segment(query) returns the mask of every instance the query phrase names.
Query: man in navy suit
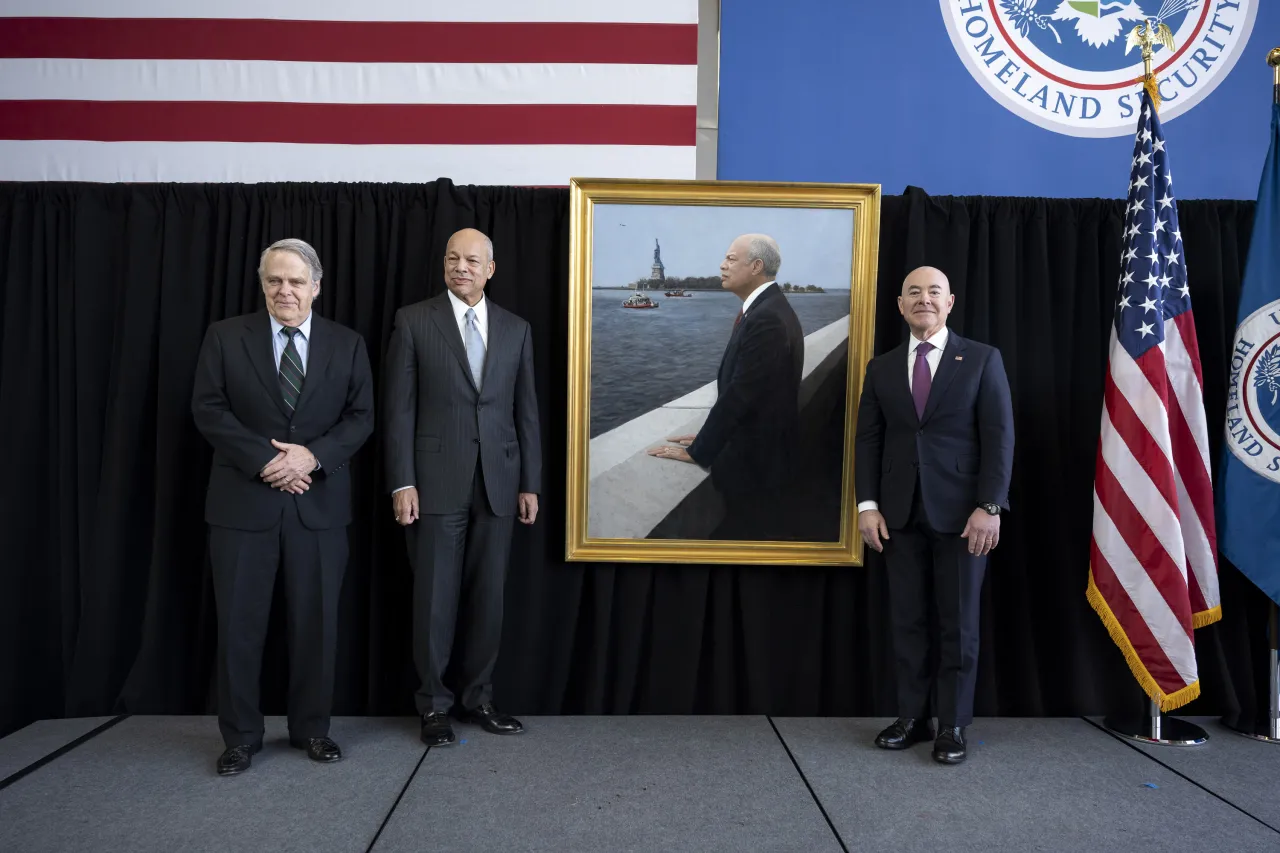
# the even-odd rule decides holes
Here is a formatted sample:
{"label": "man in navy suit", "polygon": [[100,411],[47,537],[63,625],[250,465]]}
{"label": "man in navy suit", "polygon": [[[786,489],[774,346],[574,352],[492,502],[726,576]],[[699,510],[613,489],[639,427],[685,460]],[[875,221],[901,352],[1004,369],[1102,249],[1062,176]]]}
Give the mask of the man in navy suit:
{"label": "man in navy suit", "polygon": [[965,760],[964,728],[971,723],[979,644],[979,603],[987,555],[999,542],[1001,511],[1007,511],[1014,445],[1011,395],[999,350],[949,332],[945,323],[955,301],[945,274],[933,267],[920,267],[907,276],[897,303],[912,332],[909,341],[868,363],[859,407],[855,462],[860,534],[869,547],[884,554],[887,566],[900,717],[876,738],[877,747],[899,750],[934,737],[929,724],[931,633],[928,614],[930,599],[936,604],[938,627],[936,697],[937,734],[932,758],[951,765]]}
{"label": "man in navy suit", "polygon": [[667,439],[680,446],[666,445],[649,450],[650,455],[693,463],[709,470],[713,485],[724,501],[725,518],[709,538],[758,541],[789,538],[781,517],[781,497],[794,463],[794,452],[799,430],[799,392],[804,356],[804,338],[801,325],[787,298],[775,281],[782,260],[776,240],[764,234],[745,234],[733,240],[721,265],[722,287],[743,301],[717,375],[717,399],[698,433]]}

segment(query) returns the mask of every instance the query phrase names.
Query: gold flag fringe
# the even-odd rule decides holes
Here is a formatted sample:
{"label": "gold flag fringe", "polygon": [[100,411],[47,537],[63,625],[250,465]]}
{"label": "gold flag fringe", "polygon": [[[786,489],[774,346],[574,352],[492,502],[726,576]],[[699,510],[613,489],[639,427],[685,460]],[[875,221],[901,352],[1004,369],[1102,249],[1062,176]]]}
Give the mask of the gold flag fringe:
{"label": "gold flag fringe", "polygon": [[1222,617],[1221,604],[1210,609],[1193,614],[1192,619],[1193,628],[1196,629],[1202,628],[1219,621]]}
{"label": "gold flag fringe", "polygon": [[[1150,674],[1096,584],[1090,568],[1087,595],[1088,601],[1101,619],[1112,639],[1121,650],[1132,673],[1151,700],[1157,704],[1162,712],[1172,711],[1185,705],[1199,696],[1200,688],[1198,680],[1173,693],[1166,694]],[[1209,622],[1221,617],[1220,607],[1198,614],[1207,617],[1213,615]]]}

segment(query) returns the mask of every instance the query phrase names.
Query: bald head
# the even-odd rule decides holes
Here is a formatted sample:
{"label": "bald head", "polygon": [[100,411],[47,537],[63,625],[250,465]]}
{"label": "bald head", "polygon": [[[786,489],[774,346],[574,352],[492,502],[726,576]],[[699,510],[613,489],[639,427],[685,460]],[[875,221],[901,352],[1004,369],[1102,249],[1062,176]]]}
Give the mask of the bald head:
{"label": "bald head", "polygon": [[493,247],[490,238],[476,229],[467,228],[455,232],[447,243],[444,260],[446,285],[453,294],[468,305],[476,305],[482,297],[485,285],[492,276],[496,268],[493,257]]}
{"label": "bald head", "polygon": [[901,294],[898,298],[898,306],[916,338],[924,340],[941,330],[946,324],[947,318],[954,304],[955,299],[946,276],[941,270],[928,266],[921,266],[911,271],[904,280]]}

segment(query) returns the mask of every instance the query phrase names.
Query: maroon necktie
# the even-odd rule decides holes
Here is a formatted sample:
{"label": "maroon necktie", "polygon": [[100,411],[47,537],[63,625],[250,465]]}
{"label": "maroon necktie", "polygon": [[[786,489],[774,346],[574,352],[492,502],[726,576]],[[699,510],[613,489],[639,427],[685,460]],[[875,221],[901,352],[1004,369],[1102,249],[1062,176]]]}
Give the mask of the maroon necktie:
{"label": "maroon necktie", "polygon": [[929,396],[932,379],[927,360],[927,356],[935,347],[927,342],[922,342],[917,346],[912,376],[912,394],[918,419],[922,419]]}

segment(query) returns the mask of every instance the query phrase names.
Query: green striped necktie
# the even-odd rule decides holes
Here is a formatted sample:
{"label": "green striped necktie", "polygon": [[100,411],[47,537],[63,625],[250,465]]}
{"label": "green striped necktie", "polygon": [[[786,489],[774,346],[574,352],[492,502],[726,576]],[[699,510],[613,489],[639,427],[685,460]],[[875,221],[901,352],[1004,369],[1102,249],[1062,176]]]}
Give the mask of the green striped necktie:
{"label": "green striped necktie", "polygon": [[295,409],[304,383],[304,372],[301,365],[301,359],[295,344],[295,335],[300,334],[300,329],[291,327],[283,327],[282,332],[288,336],[289,340],[283,352],[279,367],[279,382],[284,400],[291,414]]}

